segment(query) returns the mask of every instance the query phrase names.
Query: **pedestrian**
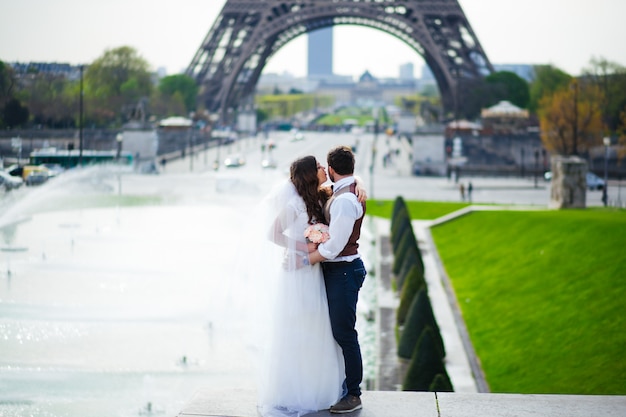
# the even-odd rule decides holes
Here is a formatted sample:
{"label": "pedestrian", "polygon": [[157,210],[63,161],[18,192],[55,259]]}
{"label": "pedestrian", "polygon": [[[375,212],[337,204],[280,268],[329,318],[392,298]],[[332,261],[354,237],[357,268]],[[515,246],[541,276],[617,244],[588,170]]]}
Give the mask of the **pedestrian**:
{"label": "pedestrian", "polygon": [[472,196],[473,186],[471,180],[468,184],[468,198],[469,202],[472,202]]}
{"label": "pedestrian", "polygon": [[461,201],[465,201],[465,187],[463,183],[462,182],[459,186],[460,195],[461,197]]}

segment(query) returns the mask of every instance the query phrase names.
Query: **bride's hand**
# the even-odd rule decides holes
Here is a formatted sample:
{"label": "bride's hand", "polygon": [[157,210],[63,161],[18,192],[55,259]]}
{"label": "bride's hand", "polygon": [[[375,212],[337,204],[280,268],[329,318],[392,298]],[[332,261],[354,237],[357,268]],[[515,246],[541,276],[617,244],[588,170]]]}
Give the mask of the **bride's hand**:
{"label": "bride's hand", "polygon": [[367,194],[362,182],[360,178],[359,177],[355,177],[355,181],[356,187],[355,192],[358,202],[361,203],[365,202],[367,199]]}

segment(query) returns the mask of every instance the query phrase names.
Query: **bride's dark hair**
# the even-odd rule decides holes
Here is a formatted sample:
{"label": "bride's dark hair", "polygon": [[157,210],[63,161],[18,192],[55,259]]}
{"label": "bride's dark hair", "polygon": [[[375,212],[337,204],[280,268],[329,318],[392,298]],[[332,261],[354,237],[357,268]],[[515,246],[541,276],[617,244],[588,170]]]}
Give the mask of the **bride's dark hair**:
{"label": "bride's dark hair", "polygon": [[298,193],[302,198],[306,206],[310,224],[314,221],[326,223],[323,208],[330,195],[329,191],[319,187],[317,174],[318,168],[317,161],[314,156],[306,156],[296,160],[291,164],[290,171],[290,178]]}

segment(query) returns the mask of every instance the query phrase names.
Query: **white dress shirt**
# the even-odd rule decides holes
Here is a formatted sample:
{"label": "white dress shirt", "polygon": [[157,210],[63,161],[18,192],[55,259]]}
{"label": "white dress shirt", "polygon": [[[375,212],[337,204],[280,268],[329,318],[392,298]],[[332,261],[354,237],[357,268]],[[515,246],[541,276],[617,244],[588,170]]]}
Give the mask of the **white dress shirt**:
{"label": "white dress shirt", "polygon": [[[358,201],[355,194],[350,192],[346,192],[334,198],[330,208],[329,240],[323,243],[318,246],[319,253],[330,262],[351,261],[360,257],[358,253],[354,255],[337,257],[346,245],[352,233],[355,222],[363,215],[363,206]],[[352,176],[341,179],[334,184],[334,193],[345,187],[349,187],[356,179]]]}

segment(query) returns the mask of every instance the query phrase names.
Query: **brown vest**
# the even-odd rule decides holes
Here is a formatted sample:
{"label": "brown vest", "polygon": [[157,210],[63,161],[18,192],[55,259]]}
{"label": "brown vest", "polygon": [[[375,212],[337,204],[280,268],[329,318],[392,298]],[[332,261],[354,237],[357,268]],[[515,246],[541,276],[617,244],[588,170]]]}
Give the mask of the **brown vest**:
{"label": "brown vest", "polygon": [[[360,232],[362,223],[366,209],[366,205],[364,201],[362,204],[363,210],[363,215],[355,221],[353,229],[346,245],[338,256],[347,256],[356,255],[358,252],[358,244],[357,242],[360,237]],[[327,202],[324,209],[324,213],[327,220],[330,224],[330,207],[335,198],[343,193],[350,192],[356,195],[356,184],[354,183],[349,186],[345,187],[333,194]]]}

